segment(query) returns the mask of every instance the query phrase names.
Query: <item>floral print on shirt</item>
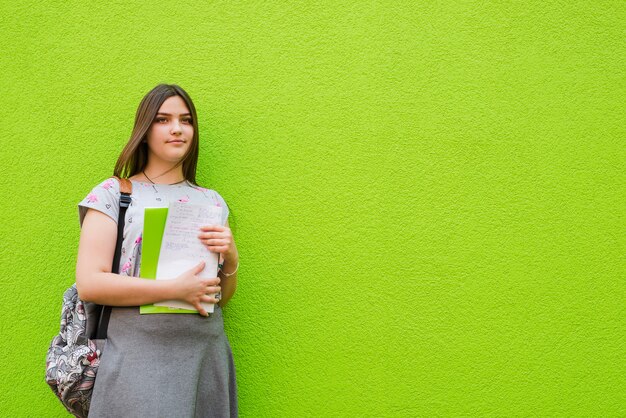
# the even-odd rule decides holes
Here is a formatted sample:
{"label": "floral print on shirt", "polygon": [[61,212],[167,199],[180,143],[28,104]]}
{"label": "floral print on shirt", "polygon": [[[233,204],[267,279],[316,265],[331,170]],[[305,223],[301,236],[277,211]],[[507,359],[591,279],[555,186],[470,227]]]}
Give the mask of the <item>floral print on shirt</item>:
{"label": "floral print on shirt", "polygon": [[[168,207],[169,202],[188,202],[194,204],[206,204],[215,205],[223,208],[223,223],[225,223],[229,212],[228,207],[222,197],[214,190],[185,183],[174,185],[163,185],[132,181],[133,187],[130,206],[127,210],[119,269],[121,275],[138,277],[140,273],[144,208],[149,207]],[[120,194],[118,181],[110,177],[94,187],[91,191],[79,204],[79,220],[81,224],[88,209],[94,209],[106,214],[117,224],[118,219]]]}

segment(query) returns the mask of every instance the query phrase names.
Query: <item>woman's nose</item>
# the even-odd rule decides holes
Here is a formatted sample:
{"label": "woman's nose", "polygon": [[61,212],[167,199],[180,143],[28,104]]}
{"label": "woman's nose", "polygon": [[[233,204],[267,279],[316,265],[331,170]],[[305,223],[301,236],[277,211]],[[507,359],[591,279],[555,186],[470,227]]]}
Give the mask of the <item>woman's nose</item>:
{"label": "woman's nose", "polygon": [[176,120],[174,120],[172,125],[171,132],[174,133],[180,133],[182,130],[180,122]]}

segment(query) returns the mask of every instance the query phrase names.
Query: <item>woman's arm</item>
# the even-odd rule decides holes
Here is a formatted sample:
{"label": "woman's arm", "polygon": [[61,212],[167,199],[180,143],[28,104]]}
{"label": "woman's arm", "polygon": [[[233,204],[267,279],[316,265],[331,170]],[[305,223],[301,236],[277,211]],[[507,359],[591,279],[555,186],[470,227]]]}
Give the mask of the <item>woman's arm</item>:
{"label": "woman's arm", "polygon": [[[223,308],[234,294],[237,286],[237,275],[236,270],[238,266],[239,259],[238,252],[232,233],[229,227],[228,221],[226,221],[225,226],[215,225],[203,226],[198,237],[210,251],[222,254],[224,258],[224,264],[221,271],[218,274],[221,279],[220,283],[222,291],[219,306]],[[234,271],[235,273],[227,277],[223,273],[229,274]]]}
{"label": "woman's arm", "polygon": [[224,307],[235,293],[237,285],[237,272],[225,278],[224,273],[230,274],[231,271],[234,271],[238,264],[238,253],[235,258],[227,259],[225,258],[224,264],[218,275],[221,279],[220,283],[222,291],[221,292],[221,298],[219,302],[219,306]]}
{"label": "woman's arm", "polygon": [[217,303],[217,301],[212,294],[220,291],[219,278],[201,279],[196,276],[204,267],[203,262],[173,280],[153,280],[119,275],[111,272],[117,236],[117,225],[110,217],[96,210],[89,209],[83,221],[80,239],[76,271],[76,283],[79,296],[82,300],[112,306],[134,306],[152,303],[169,299],[183,300],[191,304],[204,316],[208,315],[199,302]]}

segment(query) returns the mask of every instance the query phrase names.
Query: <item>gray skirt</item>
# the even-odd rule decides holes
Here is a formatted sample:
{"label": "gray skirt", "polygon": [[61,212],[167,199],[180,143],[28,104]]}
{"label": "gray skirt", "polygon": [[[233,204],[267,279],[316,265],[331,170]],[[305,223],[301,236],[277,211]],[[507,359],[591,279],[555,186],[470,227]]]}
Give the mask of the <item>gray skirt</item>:
{"label": "gray skirt", "polygon": [[105,344],[92,395],[89,417],[168,417],[238,417],[235,370],[231,348],[225,334],[221,307],[215,305],[215,311],[208,318],[195,314],[156,314],[140,315],[138,307],[113,307],[108,329],[108,337]]}

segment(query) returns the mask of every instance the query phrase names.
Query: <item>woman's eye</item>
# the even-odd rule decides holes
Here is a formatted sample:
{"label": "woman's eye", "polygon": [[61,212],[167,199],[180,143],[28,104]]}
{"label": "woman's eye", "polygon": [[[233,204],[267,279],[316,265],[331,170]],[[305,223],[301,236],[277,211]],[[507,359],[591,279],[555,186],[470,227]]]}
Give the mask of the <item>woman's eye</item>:
{"label": "woman's eye", "polygon": [[[159,117],[154,120],[158,123],[162,123],[167,122],[167,118],[163,117]],[[186,118],[181,120],[183,123],[192,124],[192,119],[190,118]]]}

